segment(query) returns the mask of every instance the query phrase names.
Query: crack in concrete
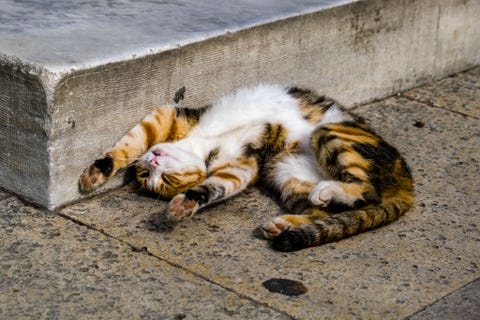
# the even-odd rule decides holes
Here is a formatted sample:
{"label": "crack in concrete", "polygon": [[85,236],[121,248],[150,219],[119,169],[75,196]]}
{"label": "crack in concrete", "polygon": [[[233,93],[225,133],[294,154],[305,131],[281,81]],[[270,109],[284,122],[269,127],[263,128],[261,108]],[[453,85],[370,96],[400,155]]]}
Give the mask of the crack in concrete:
{"label": "crack in concrete", "polygon": [[432,307],[442,300],[450,298],[455,295],[459,293],[463,290],[473,285],[477,282],[480,281],[480,277],[477,278],[461,286],[457,289],[453,291],[448,293],[442,297],[432,302],[431,304],[427,305],[421,309],[416,311],[410,315],[404,318],[406,320],[411,319],[416,316],[421,314],[425,311]]}
{"label": "crack in concrete", "polygon": [[439,106],[435,105],[435,104],[424,101],[417,99],[404,95],[404,93],[401,93],[397,96],[402,97],[408,99],[408,100],[416,102],[431,108],[440,109],[444,111],[467,117],[474,119],[480,119],[480,118],[474,116],[458,111],[449,109]]}
{"label": "crack in concrete", "polygon": [[293,319],[299,319],[281,310],[271,306],[266,303],[257,300],[245,294],[238,292],[232,288],[224,286],[219,282],[217,282],[201,274],[191,270],[177,263],[168,260],[160,256],[158,256],[148,250],[148,247],[138,247],[107,232],[103,229],[98,229],[94,226],[90,224],[63,213],[59,211],[55,213],[61,217],[78,225],[83,226],[90,230],[98,232],[107,237],[117,241],[131,248],[132,251],[138,253],[143,253],[149,256],[157,259],[164,262],[173,267],[189,273],[198,278],[222,289],[235,294],[241,298],[248,300],[254,304],[263,306]]}

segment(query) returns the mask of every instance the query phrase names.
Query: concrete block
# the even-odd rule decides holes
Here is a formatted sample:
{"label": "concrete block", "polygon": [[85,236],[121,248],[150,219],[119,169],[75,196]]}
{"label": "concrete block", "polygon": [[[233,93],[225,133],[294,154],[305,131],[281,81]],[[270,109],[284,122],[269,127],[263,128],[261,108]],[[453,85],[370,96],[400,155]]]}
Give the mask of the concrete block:
{"label": "concrete block", "polygon": [[[203,105],[238,87],[263,82],[276,82],[308,86],[334,97],[348,106],[384,97],[445,75],[480,64],[480,20],[480,3],[476,1],[395,0],[379,1],[304,1],[300,4],[292,0],[253,3],[245,0],[220,1],[178,1],[159,4],[154,1],[128,1],[109,5],[97,2],[79,3],[75,1],[20,2],[5,0],[0,21],[0,148],[7,151],[0,158],[0,186],[48,209],[53,209],[80,198],[76,180],[83,169],[155,106],[171,101],[179,88],[186,86],[185,105]],[[104,189],[115,187],[122,183],[120,178],[106,185]],[[18,19],[29,13],[32,19]]]}

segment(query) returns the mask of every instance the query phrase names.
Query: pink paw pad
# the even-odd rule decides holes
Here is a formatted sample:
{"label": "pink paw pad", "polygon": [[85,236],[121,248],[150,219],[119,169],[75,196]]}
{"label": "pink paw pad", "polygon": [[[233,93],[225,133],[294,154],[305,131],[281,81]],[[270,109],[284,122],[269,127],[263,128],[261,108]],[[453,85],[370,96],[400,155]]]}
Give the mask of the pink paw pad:
{"label": "pink paw pad", "polygon": [[262,228],[264,232],[264,236],[268,238],[272,238],[277,236],[281,234],[284,230],[288,229],[290,225],[288,222],[283,219],[279,218],[276,218],[264,225]]}
{"label": "pink paw pad", "polygon": [[178,220],[184,217],[193,215],[198,209],[198,204],[196,201],[187,199],[184,194],[179,194],[170,201],[169,208],[169,215],[170,219],[174,220]]}
{"label": "pink paw pad", "polygon": [[80,183],[80,190],[83,192],[89,192],[101,185],[106,179],[102,172],[96,167],[92,165],[92,166],[84,170],[83,174],[81,175],[79,183]]}

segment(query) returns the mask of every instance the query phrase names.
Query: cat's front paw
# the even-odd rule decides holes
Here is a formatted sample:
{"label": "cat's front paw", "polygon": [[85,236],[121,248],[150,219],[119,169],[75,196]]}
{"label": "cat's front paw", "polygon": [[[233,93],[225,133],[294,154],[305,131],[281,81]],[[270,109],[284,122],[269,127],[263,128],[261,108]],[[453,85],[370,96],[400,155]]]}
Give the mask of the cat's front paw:
{"label": "cat's front paw", "polygon": [[339,185],[334,181],[323,181],[318,183],[315,187],[310,193],[308,198],[310,202],[314,205],[322,207],[327,207],[330,202],[337,196],[343,193],[343,191]]}
{"label": "cat's front paw", "polygon": [[108,175],[112,172],[113,166],[113,158],[109,157],[105,157],[97,160],[91,165],[85,169],[80,177],[79,182],[79,187],[81,192],[86,193],[90,192],[101,186],[107,179]]}
{"label": "cat's front paw", "polygon": [[185,194],[179,194],[173,198],[170,202],[168,207],[168,211],[167,213],[169,220],[173,221],[177,221],[185,217],[191,216],[199,209],[199,205],[197,201],[187,198]]}

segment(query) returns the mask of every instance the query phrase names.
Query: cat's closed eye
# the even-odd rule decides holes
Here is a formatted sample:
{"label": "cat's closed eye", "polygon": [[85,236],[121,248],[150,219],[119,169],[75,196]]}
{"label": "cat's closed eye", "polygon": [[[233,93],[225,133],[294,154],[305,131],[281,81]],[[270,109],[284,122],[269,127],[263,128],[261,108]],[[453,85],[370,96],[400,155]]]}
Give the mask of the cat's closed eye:
{"label": "cat's closed eye", "polygon": [[138,174],[140,175],[137,175],[141,178],[148,178],[150,174],[149,171],[144,171]]}

